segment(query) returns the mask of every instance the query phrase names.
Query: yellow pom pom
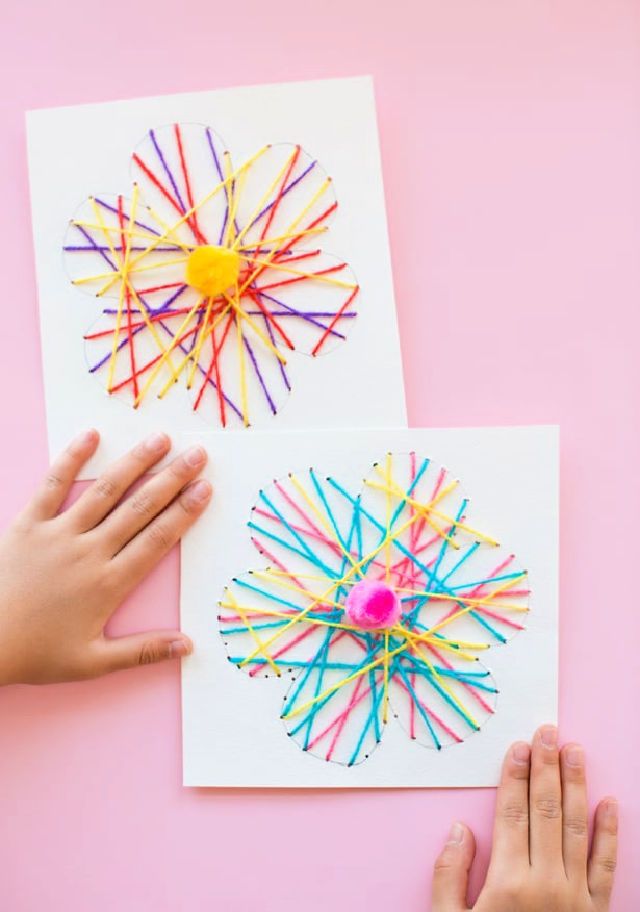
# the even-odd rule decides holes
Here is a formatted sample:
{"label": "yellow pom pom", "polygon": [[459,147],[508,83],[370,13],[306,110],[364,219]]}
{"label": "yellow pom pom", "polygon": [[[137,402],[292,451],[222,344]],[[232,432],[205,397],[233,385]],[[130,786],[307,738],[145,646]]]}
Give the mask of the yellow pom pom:
{"label": "yellow pom pom", "polygon": [[202,246],[194,249],[188,259],[186,269],[186,282],[205,296],[210,297],[219,296],[237,283],[240,267],[240,258],[237,252],[227,248],[216,246]]}

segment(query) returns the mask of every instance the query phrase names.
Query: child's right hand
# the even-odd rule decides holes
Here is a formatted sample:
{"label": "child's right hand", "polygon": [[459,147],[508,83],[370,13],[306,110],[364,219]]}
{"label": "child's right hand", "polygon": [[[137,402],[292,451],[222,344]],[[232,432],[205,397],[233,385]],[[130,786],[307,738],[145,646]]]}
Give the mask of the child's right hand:
{"label": "child's right hand", "polygon": [[[604,799],[597,807],[590,854],[584,751],[578,744],[567,744],[559,751],[556,727],[547,724],[536,732],[531,747],[523,741],[512,745],[505,759],[497,799],[492,855],[486,880],[473,912],[608,912],[617,851],[617,804],[613,798]],[[463,824],[455,823],[450,837],[435,865],[432,912],[462,912],[469,908],[466,902],[467,881],[476,848],[472,832]]]}
{"label": "child's right hand", "polygon": [[150,631],[120,638],[106,638],[103,628],[120,603],[176,543],[208,505],[212,491],[208,482],[196,479],[206,463],[206,452],[200,447],[192,447],[126,498],[126,491],[166,455],[172,445],[165,434],[154,435],[110,467],[66,510],[59,513],[81,467],[96,451],[100,435],[90,430],[72,443],[51,468],[39,491],[0,540],[0,683],[46,683],[89,678],[120,669],[186,655],[193,649],[188,638],[178,631]]}

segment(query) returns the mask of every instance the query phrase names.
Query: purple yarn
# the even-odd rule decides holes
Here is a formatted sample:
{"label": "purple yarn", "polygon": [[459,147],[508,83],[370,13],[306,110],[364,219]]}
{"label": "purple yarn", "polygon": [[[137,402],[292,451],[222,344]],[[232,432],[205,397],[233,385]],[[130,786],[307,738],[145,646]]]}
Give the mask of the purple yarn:
{"label": "purple yarn", "polygon": [[99,253],[108,264],[113,271],[117,273],[118,268],[104,251],[100,249],[91,236],[82,226],[76,224],[75,226],[92,246],[93,250]]}
{"label": "purple yarn", "polygon": [[246,231],[250,230],[264,215],[272,209],[274,205],[287,195],[298,183],[303,180],[312,169],[316,166],[317,162],[315,159],[299,176],[290,183],[289,183],[280,196],[264,207],[253,220],[247,228]]}
{"label": "purple yarn", "polygon": [[[224,180],[224,178],[222,170],[212,137],[210,128],[206,126],[206,134],[209,146],[220,182]],[[225,206],[225,212],[219,238],[218,243],[219,247],[222,243],[229,213],[228,198],[227,196]]]}
{"label": "purple yarn", "polygon": [[182,209],[183,215],[185,211],[187,211],[174,178],[171,170],[168,165],[156,139],[154,130],[150,129],[149,134],[156,152],[163,168],[172,186],[178,201]]}
{"label": "purple yarn", "polygon": [[[273,330],[269,318],[262,312],[260,312],[260,316],[262,316],[266,330],[273,345],[277,348]],[[291,386],[284,364],[278,358],[278,363],[282,379],[286,388],[290,392],[291,390]]]}
{"label": "purple yarn", "polygon": [[[346,339],[345,335],[334,329],[329,330],[328,327],[308,314],[291,307],[284,302],[269,295],[255,287],[254,291],[261,297],[264,298],[289,311],[292,316],[298,317],[312,324],[320,329],[324,332],[328,330],[330,334],[342,339]],[[328,316],[335,317],[337,312]]]}
{"label": "purple yarn", "polygon": [[243,342],[252,362],[253,366],[261,387],[271,410],[274,415],[278,412],[267,388],[260,370],[253,350],[247,338],[243,334]]}
{"label": "purple yarn", "polygon": [[[134,219],[133,224],[147,231],[156,236],[161,236],[159,232],[146,224]],[[112,213],[119,214],[118,209],[114,207],[102,200],[94,196],[94,201]],[[124,214],[131,225],[130,216],[125,213]]]}
{"label": "purple yarn", "polygon": [[[97,252],[102,253],[111,249],[106,245],[97,245],[95,244],[91,247],[72,245],[64,246],[62,251],[69,252]],[[179,246],[175,245],[170,247],[154,247],[153,252],[175,252],[181,249]],[[132,246],[128,248],[130,252],[143,252],[149,249],[144,246]],[[113,249],[120,253],[124,253],[123,248],[114,246]]]}
{"label": "purple yarn", "polygon": [[[155,309],[151,308],[143,298],[138,295],[140,301],[146,309],[148,314],[155,315],[161,313],[165,313],[173,302],[185,291],[188,286],[184,285],[160,307]],[[111,357],[111,353],[109,353],[93,366],[89,368],[89,372],[93,373],[105,364],[107,360]],[[116,315],[119,311],[114,308],[103,308],[103,315]],[[131,335],[132,337],[148,327],[145,324],[132,330]],[[123,341],[118,344],[115,351],[119,352],[129,341],[129,335]],[[175,315],[170,311],[166,313],[167,317]]]}
{"label": "purple yarn", "polygon": [[[244,420],[243,414],[240,410],[229,398],[224,392],[221,392],[222,397],[226,403],[234,412],[240,420]],[[214,390],[217,390],[217,386],[211,377],[207,377],[207,372],[198,362],[197,368]],[[159,325],[173,338],[175,338],[175,334],[160,320]],[[178,347],[182,350],[184,354],[190,354],[189,350],[181,343],[178,343]]]}

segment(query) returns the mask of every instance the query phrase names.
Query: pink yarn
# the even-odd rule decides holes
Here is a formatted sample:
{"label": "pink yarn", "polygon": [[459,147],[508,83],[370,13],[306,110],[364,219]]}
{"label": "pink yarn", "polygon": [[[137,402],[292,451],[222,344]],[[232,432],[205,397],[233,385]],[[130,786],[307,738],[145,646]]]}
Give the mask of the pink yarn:
{"label": "pink yarn", "polygon": [[353,625],[363,629],[375,629],[393,627],[401,616],[401,603],[394,590],[384,583],[379,581],[362,580],[353,586],[346,600],[345,609],[346,616]]}

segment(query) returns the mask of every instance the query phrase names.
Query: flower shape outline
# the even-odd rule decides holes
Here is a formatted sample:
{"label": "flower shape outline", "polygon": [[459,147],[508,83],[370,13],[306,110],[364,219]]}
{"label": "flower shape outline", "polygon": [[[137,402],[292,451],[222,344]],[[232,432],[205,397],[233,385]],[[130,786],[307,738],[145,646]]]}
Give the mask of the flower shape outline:
{"label": "flower shape outline", "polygon": [[208,413],[222,428],[232,423],[246,426],[280,410],[291,389],[289,354],[295,351],[317,356],[343,341],[355,316],[359,285],[347,263],[323,251],[319,244],[338,206],[330,178],[300,146],[285,143],[266,145],[236,167],[222,139],[208,125],[177,123],[150,130],[132,156],[132,196],[102,195],[86,199],[71,221],[63,247],[71,283],[105,302],[100,316],[85,336],[89,373],[103,375],[107,392],[126,396],[137,409],[153,390],[162,399],[180,381],[184,381],[195,411]]}
{"label": "flower shape outline", "polygon": [[[503,553],[499,542],[470,525],[467,516],[469,501],[452,475],[426,457],[387,453],[364,480],[362,491],[353,494],[332,476],[322,477],[314,468],[291,474],[260,491],[248,525],[254,545],[269,562],[267,567],[242,574],[228,584],[219,603],[218,625],[231,663],[253,677],[288,676],[292,681],[283,702],[282,718],[288,734],[305,752],[349,767],[368,758],[380,742],[386,723],[394,715],[411,739],[436,750],[461,742],[479,729],[496,711],[498,688],[478,655],[524,629],[521,619],[529,610],[528,571],[517,569],[515,555]],[[385,589],[399,602],[400,610],[378,628],[354,619],[353,595],[363,584],[370,589]]]}

